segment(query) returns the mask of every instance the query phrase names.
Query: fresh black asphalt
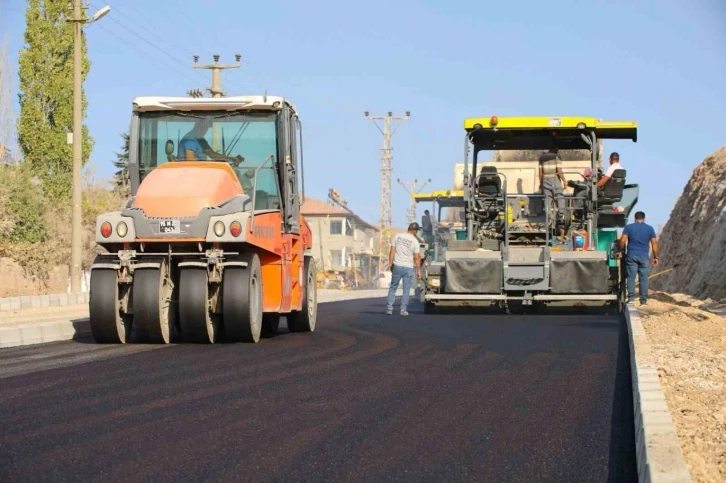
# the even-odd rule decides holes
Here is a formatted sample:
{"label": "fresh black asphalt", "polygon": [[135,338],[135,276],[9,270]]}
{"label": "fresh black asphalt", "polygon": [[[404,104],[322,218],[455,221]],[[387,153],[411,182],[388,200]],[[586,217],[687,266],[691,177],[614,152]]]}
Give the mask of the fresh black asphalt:
{"label": "fresh black asphalt", "polygon": [[512,315],[450,314],[424,315],[414,304],[408,317],[384,315],[384,300],[372,299],[320,304],[317,332],[290,335],[282,322],[280,334],[254,345],[242,344],[147,346],[141,345],[105,346],[84,340],[0,350],[0,481],[191,482],[211,481],[350,482],[406,481],[459,482],[595,482],[636,480],[632,398],[626,329],[620,317],[609,315]]}

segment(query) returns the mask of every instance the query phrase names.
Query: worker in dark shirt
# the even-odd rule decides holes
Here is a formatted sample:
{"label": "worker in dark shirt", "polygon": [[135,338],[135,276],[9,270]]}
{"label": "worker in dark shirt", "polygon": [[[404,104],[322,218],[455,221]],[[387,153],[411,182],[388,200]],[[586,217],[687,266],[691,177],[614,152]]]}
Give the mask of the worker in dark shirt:
{"label": "worker in dark shirt", "polygon": [[427,244],[432,245],[433,241],[433,227],[429,210],[425,210],[422,219],[421,227],[423,232],[424,238]]}
{"label": "worker in dark shirt", "polygon": [[648,278],[651,266],[650,255],[650,247],[653,251],[653,266],[658,265],[658,246],[656,234],[653,227],[645,223],[645,214],[641,210],[635,214],[635,222],[626,226],[619,240],[619,247],[621,252],[627,247],[625,262],[627,274],[628,304],[635,301],[635,277],[637,272],[639,280],[639,293],[641,305],[647,305],[648,289]]}
{"label": "worker in dark shirt", "polygon": [[185,135],[179,143],[178,154],[177,158],[181,161],[206,161],[207,157],[213,161],[230,162],[237,165],[245,160],[242,156],[231,157],[213,150],[204,137],[208,131],[212,126],[212,119],[208,118],[201,118],[196,121],[192,130]]}

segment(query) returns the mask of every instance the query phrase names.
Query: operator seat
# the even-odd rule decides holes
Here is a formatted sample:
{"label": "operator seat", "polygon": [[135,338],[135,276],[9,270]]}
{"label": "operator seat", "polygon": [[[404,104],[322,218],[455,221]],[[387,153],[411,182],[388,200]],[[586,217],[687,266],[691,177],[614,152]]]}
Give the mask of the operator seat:
{"label": "operator seat", "polygon": [[619,202],[622,199],[626,176],[626,170],[622,169],[616,169],[613,174],[603,187],[599,189],[598,198],[599,204],[611,204]]}
{"label": "operator seat", "polygon": [[495,166],[484,166],[476,180],[475,189],[477,211],[487,219],[491,220],[496,218],[504,205],[504,198],[502,190],[502,183]]}
{"label": "operator seat", "polygon": [[495,166],[484,166],[481,170],[476,182],[476,195],[479,196],[489,198],[499,198],[502,196],[501,189],[501,179],[498,175],[497,170]]}

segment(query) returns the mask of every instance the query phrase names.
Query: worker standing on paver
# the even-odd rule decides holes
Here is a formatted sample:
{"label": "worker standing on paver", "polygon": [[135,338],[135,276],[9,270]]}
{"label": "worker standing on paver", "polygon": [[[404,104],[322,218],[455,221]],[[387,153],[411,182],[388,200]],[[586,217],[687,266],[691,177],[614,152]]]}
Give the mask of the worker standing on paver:
{"label": "worker standing on paver", "polygon": [[427,244],[431,245],[433,241],[433,226],[432,224],[429,210],[425,210],[422,219],[422,231]]}
{"label": "worker standing on paver", "polygon": [[[567,181],[562,170],[562,163],[558,153],[558,148],[551,148],[548,153],[544,153],[540,156],[539,163],[539,169],[540,189],[545,197],[545,205],[546,209],[551,209],[553,201],[556,203],[555,219],[557,219],[564,216],[565,200],[563,194],[563,188],[567,185]],[[552,224],[555,220],[549,220]]]}
{"label": "worker standing on paver", "polygon": [[647,305],[648,289],[648,278],[651,266],[650,255],[650,247],[653,251],[653,266],[658,265],[658,246],[656,233],[653,227],[645,223],[645,213],[639,210],[635,215],[635,222],[626,226],[619,240],[619,246],[621,253],[627,246],[627,251],[625,260],[627,275],[628,303],[635,302],[635,277],[637,272],[639,280],[639,293],[641,305]]}
{"label": "worker standing on paver", "polygon": [[400,233],[394,236],[389,253],[389,269],[392,273],[387,302],[387,309],[386,313],[389,315],[393,314],[393,307],[395,300],[395,295],[400,282],[403,281],[403,291],[400,309],[400,315],[408,316],[407,307],[411,288],[414,282],[414,275],[420,279],[421,277],[419,246],[419,241],[416,235],[420,228],[418,224],[414,222],[409,225],[406,233]]}

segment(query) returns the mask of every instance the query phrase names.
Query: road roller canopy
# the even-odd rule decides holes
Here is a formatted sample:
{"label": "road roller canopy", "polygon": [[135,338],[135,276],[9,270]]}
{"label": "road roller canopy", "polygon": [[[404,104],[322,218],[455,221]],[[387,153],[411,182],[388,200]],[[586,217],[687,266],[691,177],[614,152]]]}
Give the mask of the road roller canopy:
{"label": "road roller canopy", "polygon": [[279,96],[253,95],[251,96],[239,96],[211,98],[176,97],[154,96],[137,97],[133,101],[133,110],[137,112],[160,111],[168,111],[231,110],[256,110],[279,111],[284,105],[291,108],[293,112],[297,112],[296,107],[284,98]]}
{"label": "road roller canopy", "polygon": [[[173,97],[138,97],[133,100],[133,121],[130,141],[129,164],[133,194],[146,176],[156,168],[168,162],[183,161],[221,161],[229,164],[246,193],[252,193],[255,175],[257,170],[256,191],[269,200],[270,210],[279,207],[280,201],[278,178],[282,176],[279,160],[292,157],[300,161],[300,126],[295,107],[283,97],[261,95],[211,98]],[[242,163],[233,162],[240,159]]]}
{"label": "road roller canopy", "polygon": [[464,195],[463,190],[440,190],[427,193],[418,193],[413,195],[415,202],[436,202],[441,208],[454,207],[461,207],[464,203]]}
{"label": "road roller canopy", "polygon": [[637,123],[630,121],[603,121],[595,118],[583,117],[501,117],[494,116],[487,118],[473,118],[464,120],[464,127],[477,150],[519,150],[548,149],[556,145],[559,149],[590,149],[589,145],[583,137],[589,138],[589,134],[594,132],[598,139],[626,139],[637,143]]}

